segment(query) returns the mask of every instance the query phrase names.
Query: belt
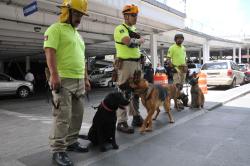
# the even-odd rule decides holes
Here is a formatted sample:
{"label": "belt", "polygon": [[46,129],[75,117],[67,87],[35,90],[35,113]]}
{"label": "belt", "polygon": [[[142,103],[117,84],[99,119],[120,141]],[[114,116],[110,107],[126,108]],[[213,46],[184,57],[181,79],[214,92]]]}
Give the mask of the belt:
{"label": "belt", "polygon": [[120,60],[125,61],[133,61],[137,62],[140,61],[140,58],[131,58],[125,59],[119,58]]}

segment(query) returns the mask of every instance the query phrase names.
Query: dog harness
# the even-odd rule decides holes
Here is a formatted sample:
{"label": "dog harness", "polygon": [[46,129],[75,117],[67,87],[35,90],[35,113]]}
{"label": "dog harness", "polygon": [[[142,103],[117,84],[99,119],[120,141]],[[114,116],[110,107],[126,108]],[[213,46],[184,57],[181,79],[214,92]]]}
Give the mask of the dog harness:
{"label": "dog harness", "polygon": [[166,88],[162,87],[164,86],[158,85],[154,85],[156,89],[157,88],[159,93],[159,97],[162,102],[163,101],[165,100],[168,94]]}

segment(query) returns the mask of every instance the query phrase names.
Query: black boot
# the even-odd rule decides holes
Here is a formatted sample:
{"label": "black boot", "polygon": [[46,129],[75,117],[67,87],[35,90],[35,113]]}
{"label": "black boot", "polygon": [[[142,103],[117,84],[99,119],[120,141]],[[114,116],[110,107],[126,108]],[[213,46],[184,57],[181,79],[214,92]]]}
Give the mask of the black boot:
{"label": "black boot", "polygon": [[139,115],[135,116],[133,116],[132,125],[132,126],[137,127],[141,127],[141,126],[143,123],[143,118]]}
{"label": "black boot", "polygon": [[77,142],[73,144],[68,146],[66,150],[69,151],[71,151],[83,153],[88,152],[88,148],[86,147],[81,146],[79,142]]}
{"label": "black boot", "polygon": [[121,132],[130,134],[134,133],[134,129],[132,127],[128,126],[127,122],[121,122],[117,124],[117,130]]}
{"label": "black boot", "polygon": [[59,166],[72,166],[74,165],[70,158],[68,156],[66,152],[55,152],[54,154],[53,152],[53,156],[52,158],[53,162]]}

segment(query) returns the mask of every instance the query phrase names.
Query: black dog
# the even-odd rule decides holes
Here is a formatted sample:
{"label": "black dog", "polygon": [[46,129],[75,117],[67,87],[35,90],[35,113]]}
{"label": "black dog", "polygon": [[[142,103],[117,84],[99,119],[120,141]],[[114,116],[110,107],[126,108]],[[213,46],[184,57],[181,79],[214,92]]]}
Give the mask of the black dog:
{"label": "black dog", "polygon": [[108,94],[98,107],[98,109],[93,119],[93,122],[91,128],[89,129],[88,136],[80,135],[79,134],[79,138],[86,139],[91,141],[93,145],[99,145],[100,147],[100,151],[104,152],[105,151],[107,150],[105,146],[106,143],[111,143],[113,148],[114,149],[118,149],[119,147],[116,142],[115,136],[116,128],[116,123],[117,119],[116,115],[116,111],[118,107],[122,109],[129,104],[129,100],[125,99],[122,93],[118,92],[116,92]]}

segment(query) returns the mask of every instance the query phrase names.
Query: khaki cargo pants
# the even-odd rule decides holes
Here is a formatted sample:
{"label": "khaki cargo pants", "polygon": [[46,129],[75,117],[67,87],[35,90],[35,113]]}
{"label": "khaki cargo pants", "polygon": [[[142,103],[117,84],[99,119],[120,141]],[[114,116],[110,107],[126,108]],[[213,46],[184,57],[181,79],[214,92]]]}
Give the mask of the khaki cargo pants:
{"label": "khaki cargo pants", "polygon": [[53,125],[51,133],[49,138],[50,140],[51,152],[64,152],[68,146],[76,142],[78,137],[82,122],[83,115],[84,109],[84,98],[83,98],[85,90],[85,86],[84,79],[61,78],[61,88],[58,94],[52,91],[53,100],[54,104],[52,111],[53,111]]}
{"label": "khaki cargo pants", "polygon": [[[120,85],[126,82],[129,78],[133,77],[135,71],[137,70],[141,70],[141,65],[140,61],[136,62],[137,61],[123,61],[123,63],[121,69],[118,70],[118,85]],[[139,115],[139,97],[133,95],[130,104],[126,109],[122,109],[118,108],[117,113],[117,119],[118,123],[122,122],[126,122],[128,119],[128,113],[134,116]],[[142,76],[143,78],[143,75]]]}
{"label": "khaki cargo pants", "polygon": [[176,84],[177,83],[184,84],[186,79],[186,73],[183,73],[179,71],[178,72],[173,74],[173,83]]}

